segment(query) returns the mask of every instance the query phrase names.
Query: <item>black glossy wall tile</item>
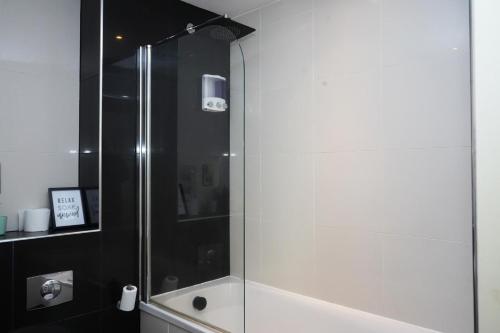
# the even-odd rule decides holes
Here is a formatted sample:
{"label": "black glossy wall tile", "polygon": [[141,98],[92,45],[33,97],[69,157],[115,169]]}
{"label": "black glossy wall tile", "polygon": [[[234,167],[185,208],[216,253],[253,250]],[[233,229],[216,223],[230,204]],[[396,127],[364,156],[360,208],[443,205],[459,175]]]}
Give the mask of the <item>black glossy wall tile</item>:
{"label": "black glossy wall tile", "polygon": [[99,184],[99,111],[99,76],[93,76],[80,82],[80,103],[79,132],[79,185],[82,187],[88,187],[97,188]]}
{"label": "black glossy wall tile", "polygon": [[0,326],[0,332],[4,332],[10,330],[12,327],[12,322],[14,313],[12,303],[13,303],[14,291],[12,277],[12,243],[0,243],[0,285],[5,286],[5,292],[0,299],[0,322],[2,323]]}
{"label": "black glossy wall tile", "polygon": [[99,103],[100,85],[99,68],[100,70],[100,13],[101,9],[100,0],[86,0],[81,2],[80,52],[80,76],[79,125],[79,186],[83,187],[96,188],[98,187],[99,178],[98,174],[99,168],[99,118],[100,107]]}
{"label": "black glossy wall tile", "polygon": [[81,0],[81,14],[80,21],[81,19],[80,34],[80,52],[81,56],[80,60],[80,79],[83,81],[90,78],[99,76],[100,60],[100,13],[101,9],[100,0]]}
{"label": "black glossy wall tile", "polygon": [[80,315],[73,317],[60,320],[50,323],[23,327],[13,331],[13,333],[98,333],[102,332],[102,323],[100,310],[92,313]]}
{"label": "black glossy wall tile", "polygon": [[[105,57],[105,64],[114,63],[131,55],[135,54],[138,47],[142,45],[153,44],[162,39],[185,29],[188,23],[199,24],[218,15],[193,6],[181,1],[175,0],[105,0],[104,4],[105,16],[105,29],[104,33]],[[119,41],[115,37],[119,34],[125,38]]]}
{"label": "black glossy wall tile", "polygon": [[[102,231],[98,233],[24,241],[13,244],[0,244],[0,284],[9,286],[7,296],[0,298],[1,325],[0,332],[57,332],[139,332],[138,310],[128,313],[120,312],[115,308],[123,286],[130,283],[137,285],[139,280],[138,255],[137,167],[136,154],[137,112],[137,74],[135,54],[138,46],[150,43],[183,30],[189,22],[197,24],[217,15],[176,0],[104,0],[104,41],[102,150]],[[198,225],[191,223],[170,223],[177,220],[177,168],[168,161],[177,149],[176,132],[177,116],[169,118],[168,112],[164,120],[168,125],[163,138],[168,142],[167,150],[171,153],[163,156],[167,175],[172,175],[173,192],[160,199],[170,207],[172,221],[166,216],[167,239],[177,257],[157,256],[161,267],[172,267],[186,276],[182,283],[189,284],[227,274],[229,260],[227,219],[223,218]],[[80,163],[79,178],[81,186],[94,186],[98,179],[98,124],[95,120],[99,110],[98,84],[99,54],[99,0],[84,0],[82,4],[81,71],[80,100]],[[56,272],[65,270],[74,270],[74,301],[50,308],[26,312],[26,278],[36,275]],[[223,146],[217,145],[209,149],[216,155],[227,148],[227,139],[222,138]],[[207,261],[203,254],[212,246],[220,255]],[[172,81],[161,88],[175,90],[178,81]],[[187,240],[196,245],[185,251],[183,245]],[[125,38],[120,41],[114,38],[119,33]],[[91,154],[83,154],[83,150],[91,150]],[[227,187],[227,179],[220,183]]]}
{"label": "black glossy wall tile", "polygon": [[161,283],[168,275],[177,277],[180,288],[229,275],[229,157],[229,111],[219,113],[203,112],[201,108],[201,79],[203,74],[221,75],[230,81],[229,42],[212,38],[211,29],[207,28],[193,35],[189,35],[153,48],[152,55],[152,116],[151,179],[151,213],[152,233],[151,240],[152,294],[165,293]]}
{"label": "black glossy wall tile", "polygon": [[103,333],[106,332],[134,333],[140,333],[140,324],[139,311],[127,312],[118,311],[113,306],[102,311],[100,315],[101,329]]}
{"label": "black glossy wall tile", "polygon": [[108,307],[114,306],[119,298],[123,286],[129,284],[138,284],[138,261],[139,251],[138,247],[137,176],[136,146],[138,109],[137,98],[137,81],[136,58],[133,56],[124,58],[116,63],[104,65],[103,94],[103,129],[103,161],[102,166],[103,180],[102,217],[103,221],[101,234],[103,243],[102,261],[103,265],[103,278],[105,282],[105,291],[103,295],[103,306]]}
{"label": "black glossy wall tile", "polygon": [[[43,323],[48,323],[85,313],[99,310],[101,306],[101,295],[103,287],[101,269],[101,242],[99,233],[86,234],[16,242],[13,246],[13,284],[16,295],[13,303],[14,313],[14,327],[18,328]],[[26,278],[43,274],[65,271],[72,270],[74,282],[73,301],[48,308],[30,311],[26,311]]]}

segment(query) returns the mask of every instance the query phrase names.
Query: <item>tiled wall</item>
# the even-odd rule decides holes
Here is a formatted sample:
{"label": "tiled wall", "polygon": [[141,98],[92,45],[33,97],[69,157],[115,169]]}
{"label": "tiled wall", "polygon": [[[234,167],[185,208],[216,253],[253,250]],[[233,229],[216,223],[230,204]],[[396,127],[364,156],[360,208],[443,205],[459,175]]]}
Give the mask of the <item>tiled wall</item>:
{"label": "tiled wall", "polygon": [[252,280],[444,332],[469,333],[473,331],[471,147],[471,130],[469,44],[469,7],[468,0],[283,0],[241,16],[237,20],[258,30],[242,42],[246,60],[246,277]]}
{"label": "tiled wall", "polygon": [[498,201],[500,190],[499,168],[500,164],[500,139],[498,128],[500,120],[500,102],[498,92],[500,88],[500,37],[497,32],[500,28],[500,22],[497,17],[500,12],[500,2],[477,0],[473,2],[473,22],[475,85],[475,102],[476,152],[476,170],[477,216],[478,278],[479,332],[484,333],[494,333],[500,330],[500,305],[498,298],[500,287],[500,256],[498,236],[500,232],[500,208]]}
{"label": "tiled wall", "polygon": [[9,1],[0,0],[0,87],[1,94],[0,103],[0,156],[1,172],[0,215],[8,215],[8,230],[17,230],[17,209],[48,207],[48,199],[47,188],[54,187],[74,186],[78,185],[79,81],[80,28],[80,0]]}
{"label": "tiled wall", "polygon": [[[127,313],[116,310],[116,302],[119,298],[122,286],[129,283],[138,284],[137,257],[137,226],[135,206],[135,154],[136,102],[131,109],[123,102],[120,106],[103,108],[103,174],[108,174],[103,180],[102,232],[96,233],[31,240],[0,244],[0,283],[7,288],[0,302],[0,332],[105,332],[115,330],[126,332],[137,332],[139,328],[138,311]],[[78,111],[78,98],[82,103],[81,111],[89,118],[99,112],[98,99],[94,98],[99,92],[99,48],[100,0],[86,0],[82,3],[81,74],[80,95],[75,97]],[[73,269],[74,275],[74,297],[73,301],[53,307],[26,312],[26,281],[27,277]],[[87,119],[86,126],[79,128],[80,134],[88,142],[95,142],[96,127],[92,129],[93,119]],[[39,9],[38,16],[33,14],[33,20],[44,20],[43,8],[38,8],[38,1],[16,1],[8,3],[24,4],[28,8],[34,7]],[[81,179],[94,179],[95,170],[81,163],[79,170]],[[115,82],[109,78],[110,68],[105,65],[106,89]],[[39,48],[29,56],[38,61],[44,57]],[[134,74],[125,78],[132,82],[138,77]],[[105,13],[116,12],[114,7],[107,7]],[[55,1],[40,1],[40,4],[52,5]],[[120,123],[120,136],[114,123]],[[33,163],[30,170],[34,170],[39,166]],[[48,37],[56,38],[57,30]],[[113,46],[106,42],[106,51]],[[108,15],[103,21],[110,22]],[[110,29],[106,22],[104,30]],[[118,139],[123,146],[115,144]],[[78,128],[75,136],[78,143]],[[78,175],[75,168],[75,183]],[[54,76],[59,72],[55,67]],[[59,96],[62,101],[66,96]],[[133,94],[137,91],[134,85]]]}

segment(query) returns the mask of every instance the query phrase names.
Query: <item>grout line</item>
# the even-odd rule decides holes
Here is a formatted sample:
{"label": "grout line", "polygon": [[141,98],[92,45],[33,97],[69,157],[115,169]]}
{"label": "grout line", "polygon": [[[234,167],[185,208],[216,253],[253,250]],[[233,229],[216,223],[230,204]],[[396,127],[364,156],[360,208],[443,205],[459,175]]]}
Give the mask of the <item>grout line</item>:
{"label": "grout line", "polygon": [[241,17],[251,14],[251,13],[259,11],[259,12],[267,7],[270,7],[282,1],[280,0],[274,0],[267,3],[261,5],[255,8],[247,10],[241,13],[238,14],[230,19],[234,20]]}
{"label": "grout line", "polygon": [[319,227],[329,229],[343,230],[355,232],[362,234],[369,234],[381,236],[391,237],[406,238],[431,241],[440,242],[456,245],[470,246],[471,244],[466,241],[462,241],[452,240],[435,237],[424,236],[399,233],[395,232],[390,232],[367,230],[363,229],[359,227],[351,227],[335,226],[320,224]]}
{"label": "grout line", "polygon": [[[316,36],[316,0],[311,0],[312,9],[311,20],[312,20],[311,27],[311,86],[312,106],[311,135],[310,142],[312,146],[311,149],[315,146],[316,139],[314,133],[315,133],[317,114],[317,95],[316,84],[318,68],[315,61],[317,53],[316,47],[318,46]],[[312,195],[313,202],[312,206],[313,224],[313,277],[314,281],[318,275],[318,248],[317,225],[317,187],[318,175],[317,171],[318,167],[318,157],[315,153],[312,157],[313,175],[312,179],[313,183],[312,187],[313,189],[313,197]]]}
{"label": "grout line", "polygon": [[259,200],[258,204],[259,220],[259,250],[258,248],[259,262],[258,273],[260,281],[265,281],[264,274],[264,247],[263,214],[263,203],[262,199],[263,195],[263,174],[264,176],[263,168],[264,158],[262,146],[263,146],[262,119],[263,115],[262,94],[262,21],[262,10],[258,9],[258,25],[259,29],[258,36],[258,98],[258,136],[259,170]]}

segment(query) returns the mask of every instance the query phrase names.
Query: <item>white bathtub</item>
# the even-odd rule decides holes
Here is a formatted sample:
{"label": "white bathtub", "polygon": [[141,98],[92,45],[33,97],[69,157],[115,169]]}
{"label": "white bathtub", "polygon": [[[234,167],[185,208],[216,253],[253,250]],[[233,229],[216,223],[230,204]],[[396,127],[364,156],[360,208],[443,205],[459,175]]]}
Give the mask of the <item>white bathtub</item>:
{"label": "white bathtub", "polygon": [[[430,333],[434,331],[394,320],[356,310],[249,281],[244,286],[240,278],[228,277],[199,285],[156,296],[151,299],[161,307],[152,304],[141,304],[141,309],[153,315],[194,333],[221,332],[244,333],[338,333]],[[192,305],[192,299],[197,296],[201,296],[207,298],[207,307],[201,311],[195,310]],[[174,309],[189,316],[184,317],[167,309]],[[201,325],[191,321],[189,317],[210,325]],[[246,305],[246,314],[243,308],[243,298]],[[246,330],[243,329],[246,322]]]}

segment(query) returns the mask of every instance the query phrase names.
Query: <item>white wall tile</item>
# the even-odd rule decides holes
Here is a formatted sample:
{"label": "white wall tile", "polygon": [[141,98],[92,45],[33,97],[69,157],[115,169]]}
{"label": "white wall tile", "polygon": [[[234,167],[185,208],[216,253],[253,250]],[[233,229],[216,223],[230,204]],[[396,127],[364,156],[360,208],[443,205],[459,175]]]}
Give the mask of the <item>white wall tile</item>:
{"label": "white wall tile", "polygon": [[381,26],[383,57],[383,66],[389,66],[415,64],[433,64],[437,62],[441,64],[448,62],[451,58],[456,57],[457,52],[463,57],[467,58],[469,53],[469,0],[444,0],[440,1],[428,0],[381,0],[382,9],[381,20]]}
{"label": "white wall tile", "polygon": [[78,154],[50,153],[36,153],[28,152],[8,153],[0,152],[0,161],[2,165],[2,192],[0,195],[0,210],[2,214],[8,216],[8,230],[16,230],[18,221],[17,214],[17,210],[25,208],[49,208],[48,201],[48,188],[53,187],[70,187],[77,186],[78,172]]}
{"label": "white wall tile", "polygon": [[358,149],[373,149],[380,145],[380,76],[377,70],[357,74],[337,75],[331,75],[326,72],[318,72],[314,87],[314,144],[313,151],[320,152],[331,152]]}
{"label": "white wall tile", "polygon": [[247,155],[245,161],[245,176],[248,181],[245,182],[245,196],[244,200],[245,204],[245,216],[248,218],[255,218],[259,219],[262,215],[262,209],[263,205],[262,198],[262,160],[260,156],[255,156]]}
{"label": "white wall tile", "polygon": [[252,281],[262,281],[262,267],[263,257],[262,224],[260,219],[250,218],[246,218],[245,221],[245,278]]}
{"label": "white wall tile", "polygon": [[17,229],[17,210],[23,208],[48,207],[48,187],[76,186],[78,181],[78,155],[74,153],[79,149],[79,88],[80,32],[80,0],[43,0],[37,1],[17,0],[15,1],[2,1],[0,12],[0,88],[2,94],[0,100],[0,162],[2,169],[2,192],[0,196],[0,215],[8,215],[8,230]]}
{"label": "white wall tile", "polygon": [[312,22],[313,18],[312,13],[306,12],[295,17],[268,22],[263,17],[262,22],[262,30],[260,35],[261,41],[261,66],[262,84],[261,88],[263,92],[267,92],[295,86],[305,86],[310,85],[312,70]]}
{"label": "white wall tile", "polygon": [[[239,22],[241,17],[245,17],[246,13],[247,12],[269,4],[277,0],[244,0],[240,1],[230,0],[183,0],[183,1],[204,9],[217,13],[221,14],[226,13],[233,19]],[[242,15],[244,16],[237,16]]]}
{"label": "white wall tile", "polygon": [[0,50],[0,65],[19,72],[37,74],[41,73],[48,74],[56,74],[59,78],[62,72],[72,76],[79,73],[80,29],[80,0],[39,0],[35,1],[25,0],[17,0],[15,1],[6,1],[0,13],[0,42],[2,46]]}
{"label": "white wall tile", "polygon": [[35,75],[6,70],[0,70],[0,89],[2,93],[0,105],[2,120],[0,124],[0,151],[62,152],[78,149],[79,117],[79,80],[77,72],[73,79],[61,77],[53,74]]}
{"label": "white wall tile", "polygon": [[[284,1],[277,1],[261,9],[263,24],[266,29],[268,24],[273,24],[282,21],[289,20],[298,19],[297,15],[298,16],[304,13],[312,11],[313,7],[313,0],[288,0]],[[291,33],[287,33],[288,37],[290,37]],[[291,30],[294,27],[290,26]]]}
{"label": "white wall tile", "polygon": [[386,316],[443,332],[464,333],[474,332],[473,324],[472,259],[472,246],[414,238],[390,236],[384,236],[384,298],[384,312]]}
{"label": "white wall tile", "polygon": [[292,19],[285,19],[268,24],[262,24],[260,68],[261,78],[261,115],[266,119],[261,121],[262,141],[262,151],[267,152],[311,152],[312,138],[312,115],[310,111],[312,106],[312,13],[306,13]]}
{"label": "white wall tile", "polygon": [[470,146],[470,121],[471,117],[470,104],[470,96],[469,63],[467,59],[451,59],[447,64],[420,65],[404,65],[384,68],[382,71],[381,120],[384,147],[391,148],[455,147]]}
{"label": "white wall tile", "polygon": [[315,39],[314,52],[316,72],[320,75],[325,72],[332,74],[360,73],[378,70],[380,63],[380,1],[366,0],[315,0],[314,13],[314,33]]}
{"label": "white wall tile", "polygon": [[311,154],[269,154],[263,156],[262,167],[262,201],[263,205],[262,212],[263,221],[269,223],[269,221],[285,226],[292,224],[308,225],[312,225],[313,213],[313,158]]}
{"label": "white wall tile", "polygon": [[316,211],[316,224],[323,226],[355,228],[367,231],[382,231],[381,218],[381,198],[383,167],[380,153],[376,151],[357,151],[355,152],[346,152],[322,154],[317,154],[316,189],[315,203]]}
{"label": "white wall tile", "polygon": [[252,224],[247,226],[247,260],[257,281],[319,298],[446,332],[472,331],[472,299],[470,243],[471,235],[470,103],[468,5],[465,0],[422,1],[418,0],[322,0],[307,1],[283,0],[243,17],[256,25],[261,18],[258,37],[244,45],[253,62],[247,69],[250,105],[260,104],[259,113],[247,126],[251,157],[247,162],[246,182],[253,188],[247,194],[253,215],[261,204],[261,220],[252,216]]}
{"label": "white wall tile", "polygon": [[263,93],[262,98],[262,107],[263,121],[261,122],[262,132],[262,150],[268,154],[277,153],[295,153],[310,152],[312,149],[312,119],[311,114],[307,111],[310,107],[308,105],[311,101],[311,96],[308,92],[298,85],[293,87]]}
{"label": "white wall tile", "polygon": [[229,199],[230,213],[232,215],[239,216],[243,216],[245,209],[245,185],[244,180],[245,174],[245,170],[244,166],[245,160],[244,156],[240,153],[236,153],[234,156],[226,157],[229,158],[230,172],[230,192],[231,194]]}
{"label": "white wall tile", "polygon": [[243,39],[240,43],[244,53],[245,61],[245,148],[245,152],[250,155],[260,154],[261,150],[261,96],[260,85],[261,81],[260,68],[261,18],[260,11],[256,11],[244,16],[240,20],[242,23],[255,28],[255,32]]}
{"label": "white wall tile", "polygon": [[230,271],[231,275],[243,278],[244,274],[244,225],[245,203],[245,166],[244,168],[245,158],[244,152],[245,146],[245,132],[244,128],[245,122],[245,102],[244,89],[245,91],[244,59],[241,50],[237,44],[233,43],[230,48],[231,68],[231,82],[230,93],[231,97],[230,120],[230,152],[229,156],[230,172],[230,195],[229,199],[230,211],[229,227],[230,233]]}
{"label": "white wall tile", "polygon": [[245,232],[244,217],[241,215],[237,216],[233,215],[230,218],[229,228],[230,234],[230,275],[238,277],[243,278],[245,274],[244,264],[245,254],[245,241],[244,243]]}
{"label": "white wall tile", "polygon": [[277,223],[273,221],[267,221],[262,224],[262,250],[263,254],[262,258],[262,282],[269,285],[306,295],[310,295],[316,287],[314,283],[313,240],[313,229],[312,224],[299,224],[291,223],[287,224]]}
{"label": "white wall tile", "polygon": [[315,296],[323,300],[374,313],[381,313],[382,281],[382,244],[380,238],[374,234],[356,230],[341,228],[319,226],[316,230],[317,254],[316,258],[317,264],[317,272],[315,282],[317,288]]}
{"label": "white wall tile", "polygon": [[380,224],[385,224],[384,228],[385,232],[466,243],[470,243],[472,239],[472,222],[471,153],[470,148],[458,148],[456,149],[436,149],[392,151],[386,151],[384,155],[384,165],[383,188],[381,192],[383,200],[383,213],[380,217]]}

